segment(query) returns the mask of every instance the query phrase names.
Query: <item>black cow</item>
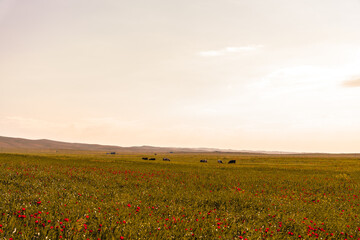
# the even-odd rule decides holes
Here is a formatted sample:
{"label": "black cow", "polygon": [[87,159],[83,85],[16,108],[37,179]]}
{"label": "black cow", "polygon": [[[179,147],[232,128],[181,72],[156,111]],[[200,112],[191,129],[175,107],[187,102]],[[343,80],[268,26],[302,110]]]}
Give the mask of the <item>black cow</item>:
{"label": "black cow", "polygon": [[148,160],[148,157],[144,157],[141,159],[145,160]]}
{"label": "black cow", "polygon": [[227,163],[230,164],[235,164],[236,162],[236,160],[231,160]]}
{"label": "black cow", "polygon": [[218,160],[218,163],[223,164],[222,160]]}
{"label": "black cow", "polygon": [[170,161],[170,159],[168,158],[163,158],[163,161]]}
{"label": "black cow", "polygon": [[151,158],[148,160],[157,160],[155,158]]}
{"label": "black cow", "polygon": [[207,163],[207,160],[205,159],[200,160],[201,163]]}

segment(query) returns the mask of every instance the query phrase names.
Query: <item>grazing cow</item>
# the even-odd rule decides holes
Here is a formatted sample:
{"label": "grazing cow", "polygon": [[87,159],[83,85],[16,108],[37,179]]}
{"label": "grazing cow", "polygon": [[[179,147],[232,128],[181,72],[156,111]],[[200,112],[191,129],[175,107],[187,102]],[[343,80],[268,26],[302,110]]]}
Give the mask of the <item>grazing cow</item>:
{"label": "grazing cow", "polygon": [[148,160],[157,160],[155,158],[151,158]]}
{"label": "grazing cow", "polygon": [[218,160],[218,163],[223,164],[222,160]]}
{"label": "grazing cow", "polygon": [[207,160],[205,159],[200,160],[201,163],[207,163]]}
{"label": "grazing cow", "polygon": [[148,157],[144,157],[141,159],[145,160],[148,160]]}
{"label": "grazing cow", "polygon": [[170,159],[168,158],[163,158],[163,161],[170,161]]}
{"label": "grazing cow", "polygon": [[113,154],[112,155],[116,154],[116,152],[112,152],[109,154]]}
{"label": "grazing cow", "polygon": [[235,164],[236,162],[236,160],[231,160],[227,163],[230,164]]}

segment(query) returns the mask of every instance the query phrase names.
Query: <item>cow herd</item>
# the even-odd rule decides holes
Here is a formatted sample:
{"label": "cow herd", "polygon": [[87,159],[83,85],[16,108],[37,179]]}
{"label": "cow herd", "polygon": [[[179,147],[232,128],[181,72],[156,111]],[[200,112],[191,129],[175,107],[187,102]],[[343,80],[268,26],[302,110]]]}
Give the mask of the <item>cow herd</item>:
{"label": "cow herd", "polygon": [[[156,158],[154,158],[142,157],[142,160],[156,160]],[[202,163],[206,163],[209,161],[206,159],[201,159],[200,162]],[[227,163],[230,164],[235,164],[236,162],[236,160],[231,160]],[[219,159],[218,161],[217,159],[217,163],[222,164],[223,164],[223,161]],[[163,158],[163,161],[170,161],[170,159],[168,158]]]}
{"label": "cow herd", "polygon": [[[227,163],[230,164],[235,164],[236,162],[236,160],[231,160]],[[207,160],[205,159],[201,160],[200,161],[200,162],[205,163],[207,163]],[[222,164],[223,164],[223,161],[219,159],[217,162],[217,163]]]}
{"label": "cow herd", "polygon": [[[156,160],[156,158],[154,158],[142,157],[142,160]],[[168,158],[163,158],[163,161],[170,161],[170,159]]]}

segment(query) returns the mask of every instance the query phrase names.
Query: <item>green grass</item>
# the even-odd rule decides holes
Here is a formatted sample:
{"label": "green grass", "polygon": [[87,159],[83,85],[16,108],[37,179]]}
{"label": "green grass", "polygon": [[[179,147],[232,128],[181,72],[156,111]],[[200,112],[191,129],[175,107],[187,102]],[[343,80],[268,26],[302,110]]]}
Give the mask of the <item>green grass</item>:
{"label": "green grass", "polygon": [[[157,161],[145,161],[140,159],[147,154],[121,155],[89,154],[76,155],[72,154],[57,155],[51,154],[0,154],[0,239],[103,239],[195,239],[360,239],[360,233],[360,161],[356,155],[274,155],[234,154],[185,154],[156,155]],[[217,158],[226,162],[232,159],[237,160],[236,164],[217,164]],[[161,157],[169,157],[171,162],[163,162]],[[200,163],[199,159],[208,159],[208,163]]]}

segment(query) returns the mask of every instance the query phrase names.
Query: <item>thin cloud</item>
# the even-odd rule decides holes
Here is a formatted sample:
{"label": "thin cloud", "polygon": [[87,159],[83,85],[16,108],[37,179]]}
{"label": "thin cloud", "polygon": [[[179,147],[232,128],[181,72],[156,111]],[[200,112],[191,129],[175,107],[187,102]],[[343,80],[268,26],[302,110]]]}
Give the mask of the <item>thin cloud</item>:
{"label": "thin cloud", "polygon": [[249,46],[233,47],[228,47],[218,50],[203,51],[199,53],[200,56],[209,57],[222,56],[235,53],[239,53],[250,52],[258,50],[258,49],[263,47],[263,45],[247,45]]}
{"label": "thin cloud", "polygon": [[343,81],[343,86],[346,87],[360,87],[360,77],[353,79],[345,81],[344,83]]}
{"label": "thin cloud", "polygon": [[0,120],[0,125],[6,125],[11,126],[17,129],[34,131],[38,131],[42,129],[50,129],[54,130],[58,129],[62,129],[66,128],[69,124],[59,121],[54,121],[39,119],[26,117],[18,116],[8,116],[1,119]]}

